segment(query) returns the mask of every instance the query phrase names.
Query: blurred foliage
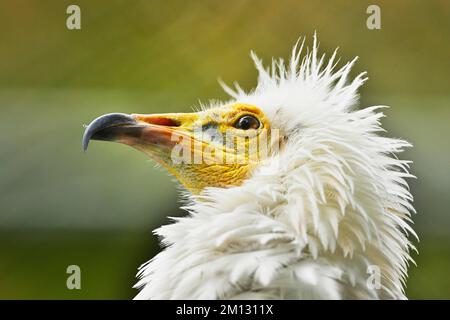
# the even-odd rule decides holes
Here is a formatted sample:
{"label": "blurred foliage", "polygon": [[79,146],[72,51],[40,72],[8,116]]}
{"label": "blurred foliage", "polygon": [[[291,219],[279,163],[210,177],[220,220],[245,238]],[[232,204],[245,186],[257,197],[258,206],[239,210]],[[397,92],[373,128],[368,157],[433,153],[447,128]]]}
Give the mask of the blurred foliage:
{"label": "blurred foliage", "polygon": [[[154,170],[145,156],[122,146],[105,143],[93,143],[87,155],[81,152],[82,125],[101,114],[111,112],[137,112],[142,113],[186,111],[203,100],[227,98],[217,83],[218,76],[228,83],[238,80],[247,90],[255,84],[256,73],[248,55],[253,48],[266,62],[273,56],[287,56],[298,37],[306,34],[309,44],[314,30],[318,33],[321,51],[329,54],[339,45],[343,63],[357,54],[360,58],[353,75],[367,69],[370,79],[362,90],[362,106],[377,104],[390,105],[384,123],[389,135],[407,139],[415,145],[401,157],[414,160],[412,171],[419,179],[410,181],[419,214],[413,217],[421,240],[418,246],[417,267],[411,266],[408,294],[412,298],[450,298],[450,196],[450,149],[448,145],[450,108],[449,80],[450,60],[450,3],[446,1],[271,1],[265,0],[197,1],[86,1],[14,0],[0,3],[0,298],[131,298],[135,292],[132,288],[137,267],[158,252],[157,240],[149,231],[168,221],[167,216],[180,215],[176,183],[162,170]],[[65,288],[66,266],[77,263],[82,269],[82,291],[70,291]],[[76,3],[82,8],[82,30],[70,31],[65,28],[66,6]],[[382,29],[373,31],[366,29],[366,9],[369,4],[381,5]]]}

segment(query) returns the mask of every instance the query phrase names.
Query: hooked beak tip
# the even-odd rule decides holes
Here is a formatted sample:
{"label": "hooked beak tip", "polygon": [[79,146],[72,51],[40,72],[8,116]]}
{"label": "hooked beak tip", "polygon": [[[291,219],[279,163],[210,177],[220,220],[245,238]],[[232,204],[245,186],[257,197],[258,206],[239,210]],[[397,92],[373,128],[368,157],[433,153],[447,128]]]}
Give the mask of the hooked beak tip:
{"label": "hooked beak tip", "polygon": [[93,139],[104,140],[99,133],[103,130],[112,127],[124,125],[129,125],[136,124],[134,117],[127,114],[119,113],[112,113],[110,114],[103,115],[93,120],[88,126],[84,125],[85,129],[82,140],[82,144],[83,152],[86,152],[88,148],[90,140]]}
{"label": "hooked beak tip", "polygon": [[84,130],[82,141],[82,148],[84,153],[86,153],[88,148],[89,142],[90,139],[87,137],[86,133],[88,125],[84,124],[83,123],[83,127],[85,131]]}
{"label": "hooked beak tip", "polygon": [[83,136],[82,145],[83,152],[86,153],[88,148],[89,142],[90,139],[86,137],[85,133]]}

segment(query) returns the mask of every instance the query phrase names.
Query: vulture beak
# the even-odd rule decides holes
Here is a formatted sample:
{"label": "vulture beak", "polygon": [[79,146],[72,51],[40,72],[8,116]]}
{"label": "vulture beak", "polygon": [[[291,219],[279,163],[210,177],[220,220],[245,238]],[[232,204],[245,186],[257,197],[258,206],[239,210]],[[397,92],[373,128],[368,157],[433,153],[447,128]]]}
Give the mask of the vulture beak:
{"label": "vulture beak", "polygon": [[90,140],[112,141],[121,143],[141,149],[148,147],[157,147],[166,149],[174,146],[178,141],[177,137],[187,135],[183,131],[177,130],[180,124],[178,120],[184,114],[165,114],[145,115],[133,114],[111,113],[99,117],[92,121],[86,128],[82,139],[83,151],[87,150]]}

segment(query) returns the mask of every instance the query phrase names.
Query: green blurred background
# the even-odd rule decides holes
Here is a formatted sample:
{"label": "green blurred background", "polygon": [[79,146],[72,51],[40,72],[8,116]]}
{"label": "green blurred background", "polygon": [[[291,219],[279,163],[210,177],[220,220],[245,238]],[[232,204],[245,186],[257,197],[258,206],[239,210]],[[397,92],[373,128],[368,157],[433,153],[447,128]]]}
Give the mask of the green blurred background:
{"label": "green blurred background", "polygon": [[[229,83],[237,79],[246,90],[254,86],[256,73],[248,55],[252,48],[266,61],[272,56],[287,56],[299,36],[306,35],[310,43],[312,34],[317,30],[322,52],[330,53],[339,45],[343,63],[357,54],[360,58],[353,74],[367,69],[370,79],[362,90],[362,106],[377,104],[390,105],[384,123],[390,135],[407,139],[415,146],[401,157],[414,160],[413,173],[419,178],[410,182],[418,214],[413,217],[421,240],[417,244],[420,254],[415,256],[418,266],[411,266],[407,292],[409,297],[417,299],[450,298],[450,127],[450,2],[446,1],[207,1],[36,1],[1,0],[0,8],[0,298],[62,298],[129,299],[137,292],[132,288],[137,267],[155,254],[160,247],[150,231],[168,221],[167,216],[180,215],[176,184],[166,173],[157,168],[143,155],[124,146],[96,142],[86,155],[81,149],[82,125],[99,115],[111,112],[138,112],[142,113],[184,111],[210,98],[227,99],[217,82],[218,77]],[[81,6],[82,29],[70,31],[66,28],[66,8],[70,3]],[[82,272],[82,290],[66,289],[66,267],[71,264],[80,265]],[[381,6],[382,30],[366,29],[366,9],[370,3]]]}

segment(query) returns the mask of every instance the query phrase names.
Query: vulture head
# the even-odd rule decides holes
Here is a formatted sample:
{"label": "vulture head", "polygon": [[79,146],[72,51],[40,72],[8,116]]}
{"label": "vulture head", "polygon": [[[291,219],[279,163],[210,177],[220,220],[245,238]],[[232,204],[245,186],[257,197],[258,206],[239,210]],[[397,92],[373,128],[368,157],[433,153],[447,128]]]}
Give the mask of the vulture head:
{"label": "vulture head", "polygon": [[349,80],[350,71],[356,59],[338,68],[335,51],[329,59],[319,55],[315,36],[312,48],[303,53],[304,42],[295,46],[289,61],[273,60],[269,69],[252,53],[259,75],[255,89],[247,93],[236,84],[234,88],[222,85],[232,100],[225,102],[214,102],[192,113],[146,114],[130,114],[114,113],[101,116],[87,126],[82,140],[85,151],[90,140],[102,140],[123,143],[143,152],[163,166],[180,181],[186,190],[185,209],[189,214],[155,230],[165,249],[141,266],[138,276],[139,299],[402,299],[412,245],[407,235],[416,235],[410,225],[410,213],[414,211],[406,178],[413,177],[408,172],[409,161],[398,159],[396,155],[409,145],[406,141],[386,137],[380,124],[382,105],[358,109],[358,89],[367,79],[364,73]]}

